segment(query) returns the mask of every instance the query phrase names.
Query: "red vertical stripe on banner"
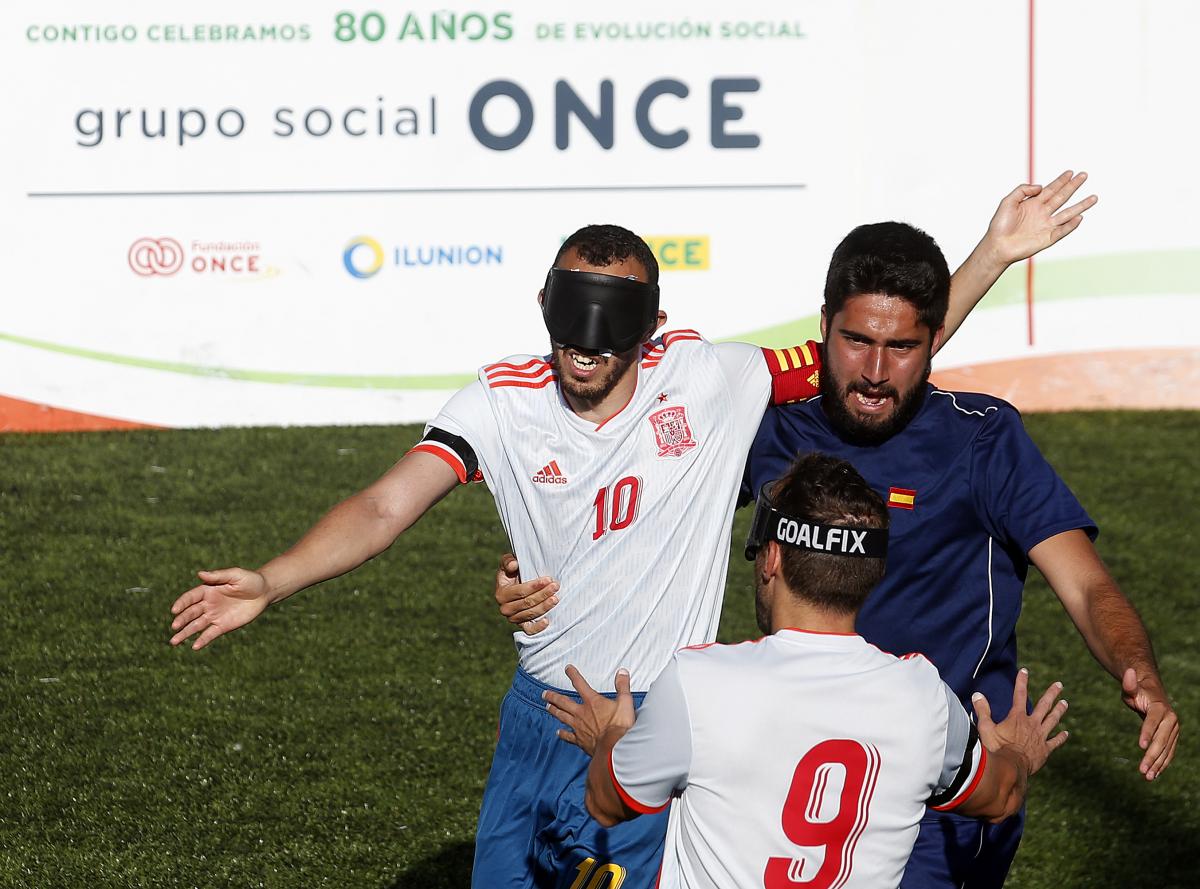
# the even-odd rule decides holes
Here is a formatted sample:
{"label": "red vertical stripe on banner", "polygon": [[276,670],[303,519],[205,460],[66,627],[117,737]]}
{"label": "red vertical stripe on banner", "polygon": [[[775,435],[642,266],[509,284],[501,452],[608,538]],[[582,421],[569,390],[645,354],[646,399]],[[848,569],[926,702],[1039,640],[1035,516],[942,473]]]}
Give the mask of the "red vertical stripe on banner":
{"label": "red vertical stripe on banner", "polygon": [[[1028,182],[1034,182],[1034,72],[1035,0],[1029,0],[1028,17]],[[1034,257],[1027,259],[1026,274],[1026,291],[1028,344],[1033,347],[1034,341],[1033,291],[1034,279]]]}

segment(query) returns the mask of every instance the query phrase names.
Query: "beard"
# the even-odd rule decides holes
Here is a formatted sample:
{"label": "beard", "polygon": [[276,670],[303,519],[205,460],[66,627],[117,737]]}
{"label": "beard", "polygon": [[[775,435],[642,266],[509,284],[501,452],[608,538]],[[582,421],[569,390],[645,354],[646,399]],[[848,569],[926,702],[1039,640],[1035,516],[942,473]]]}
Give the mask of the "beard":
{"label": "beard", "polygon": [[[852,445],[861,446],[879,446],[906,427],[913,419],[922,406],[926,391],[925,386],[931,371],[931,363],[927,362],[923,375],[911,388],[901,394],[896,388],[886,385],[873,387],[860,380],[845,384],[833,374],[828,367],[823,368],[819,380],[822,406],[831,425],[839,436]],[[853,393],[860,393],[868,397],[889,397],[894,406],[889,415],[878,417],[865,417],[854,412],[847,403]]]}
{"label": "beard", "polygon": [[[597,352],[575,348],[570,346],[562,347],[552,342],[550,365],[558,378],[559,386],[565,394],[589,402],[600,402],[611,393],[626,371],[634,362],[637,350],[627,353],[603,357]],[[570,357],[571,352],[596,360],[597,369],[593,377],[584,381],[573,376],[574,365]]]}

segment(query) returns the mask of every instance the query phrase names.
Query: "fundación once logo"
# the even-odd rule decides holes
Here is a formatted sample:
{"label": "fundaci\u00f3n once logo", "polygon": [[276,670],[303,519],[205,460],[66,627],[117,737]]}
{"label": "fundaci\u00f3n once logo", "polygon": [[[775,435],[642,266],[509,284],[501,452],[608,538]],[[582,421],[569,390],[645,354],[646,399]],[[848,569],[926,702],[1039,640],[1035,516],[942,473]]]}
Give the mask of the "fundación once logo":
{"label": "fundaci\u00f3n once logo", "polygon": [[133,272],[142,277],[173,276],[187,265],[193,273],[200,274],[255,276],[262,274],[264,270],[260,267],[262,245],[253,241],[203,241],[196,239],[190,240],[190,251],[186,251],[177,239],[167,237],[153,238],[143,237],[134,241],[127,254],[128,264]]}
{"label": "fundaci\u00f3n once logo", "polygon": [[132,270],[137,274],[144,277],[174,275],[181,269],[184,261],[184,251],[179,242],[172,238],[139,238],[130,247],[128,253],[128,262]]}
{"label": "fundaci\u00f3n once logo", "polygon": [[373,277],[387,264],[400,269],[410,269],[436,267],[472,267],[502,265],[504,258],[504,249],[502,245],[488,244],[405,244],[385,249],[377,239],[365,235],[352,238],[343,249],[342,260],[347,273],[358,279],[367,279]]}

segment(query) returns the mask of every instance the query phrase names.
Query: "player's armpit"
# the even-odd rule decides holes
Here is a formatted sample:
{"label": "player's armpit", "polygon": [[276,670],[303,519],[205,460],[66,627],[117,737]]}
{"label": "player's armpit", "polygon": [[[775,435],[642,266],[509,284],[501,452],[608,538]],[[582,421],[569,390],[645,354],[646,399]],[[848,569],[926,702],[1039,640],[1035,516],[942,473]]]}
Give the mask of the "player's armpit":
{"label": "player's armpit", "polygon": [[820,371],[822,364],[822,346],[818,341],[810,340],[802,344],[781,349],[763,348],[762,352],[771,375],[772,387],[771,403],[777,405],[807,400],[819,394]]}

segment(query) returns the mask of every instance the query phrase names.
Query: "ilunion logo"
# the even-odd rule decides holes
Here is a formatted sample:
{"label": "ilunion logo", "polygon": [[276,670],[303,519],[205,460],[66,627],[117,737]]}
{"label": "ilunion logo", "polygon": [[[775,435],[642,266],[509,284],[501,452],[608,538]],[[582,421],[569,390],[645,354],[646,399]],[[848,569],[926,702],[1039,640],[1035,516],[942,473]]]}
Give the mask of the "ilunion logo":
{"label": "ilunion logo", "polygon": [[[348,273],[357,278],[364,279],[372,277],[381,269],[384,262],[384,250],[378,241],[368,236],[360,236],[351,240],[346,247],[343,254],[343,263]],[[363,253],[370,257],[369,262],[363,265]],[[355,254],[359,254],[359,261],[355,261]]]}

